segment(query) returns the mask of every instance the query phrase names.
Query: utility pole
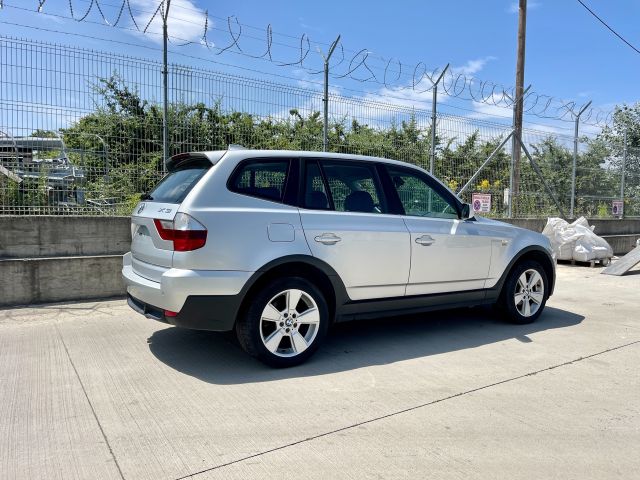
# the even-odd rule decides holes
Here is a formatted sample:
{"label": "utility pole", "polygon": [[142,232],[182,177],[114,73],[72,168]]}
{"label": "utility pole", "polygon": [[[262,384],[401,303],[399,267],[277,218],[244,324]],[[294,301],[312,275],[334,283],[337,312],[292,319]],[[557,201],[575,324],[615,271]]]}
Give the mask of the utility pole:
{"label": "utility pole", "polygon": [[[518,43],[517,52],[515,98],[514,111],[514,133],[512,145],[512,157],[513,179],[510,194],[510,198],[517,201],[519,191],[521,150],[519,142],[522,138],[523,107],[524,101],[523,97],[525,61],[526,27],[526,22],[527,0],[519,0],[519,8],[518,31],[517,39]],[[513,212],[513,207],[510,203],[509,210]]]}
{"label": "utility pole", "polygon": [[166,165],[169,158],[169,138],[168,115],[168,25],[169,11],[171,0],[166,0],[166,8],[163,8],[162,16],[163,26],[163,62],[162,77],[163,99],[163,171],[166,171]]}
{"label": "utility pole", "polygon": [[[513,205],[514,191],[513,187],[515,183],[514,179],[515,175],[514,163],[512,162],[510,166],[509,189],[507,214],[509,218],[513,218]],[[514,140],[519,138],[515,136],[516,116],[516,110],[515,105],[519,103],[524,98],[531,87],[530,84],[522,93],[522,95],[512,97],[505,92],[505,95],[514,103],[512,123],[512,132],[510,135]],[[520,156],[521,143],[518,140],[517,150]],[[515,145],[512,148],[512,159],[516,150]]]}

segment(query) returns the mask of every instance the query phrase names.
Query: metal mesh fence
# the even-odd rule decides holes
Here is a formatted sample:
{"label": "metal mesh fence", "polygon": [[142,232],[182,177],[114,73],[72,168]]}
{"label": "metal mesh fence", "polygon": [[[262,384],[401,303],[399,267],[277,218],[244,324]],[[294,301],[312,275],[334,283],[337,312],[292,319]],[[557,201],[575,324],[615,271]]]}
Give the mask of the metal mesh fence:
{"label": "metal mesh fence", "polygon": [[[162,145],[161,64],[154,61],[79,48],[0,36],[0,214],[129,214],[142,193],[149,191],[163,175]],[[323,150],[322,92],[180,65],[169,65],[169,141],[171,154],[189,151],[226,149],[229,144],[240,144],[248,148],[307,150]],[[431,112],[393,103],[393,99],[370,95],[349,96],[330,94],[329,151],[394,158],[429,169],[431,150]],[[457,193],[493,152],[491,159],[461,196],[470,203],[476,194],[492,195],[487,215],[497,217],[507,216],[511,167],[511,140],[496,149],[511,131],[509,126],[476,118],[441,114],[437,117],[434,174]],[[524,150],[515,177],[512,216],[559,215],[558,203],[565,212],[570,212],[573,138],[528,129],[523,135],[523,144],[540,170],[538,174]],[[622,164],[619,150],[592,139],[580,143],[576,174],[575,215],[614,216],[613,203],[621,197]],[[628,151],[624,197],[625,215],[640,215],[640,173],[637,169],[639,152]]]}

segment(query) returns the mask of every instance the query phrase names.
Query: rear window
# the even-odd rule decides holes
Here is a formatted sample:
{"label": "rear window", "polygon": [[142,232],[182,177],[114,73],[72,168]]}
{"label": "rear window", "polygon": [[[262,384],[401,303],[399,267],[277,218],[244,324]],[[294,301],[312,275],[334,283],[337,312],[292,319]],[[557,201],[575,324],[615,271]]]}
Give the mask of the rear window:
{"label": "rear window", "polygon": [[370,163],[343,161],[322,161],[321,165],[325,175],[335,210],[343,212],[387,213],[386,205],[377,176],[374,165]]}
{"label": "rear window", "polygon": [[175,170],[166,175],[149,195],[147,199],[152,202],[169,203],[181,203],[186,196],[204,175],[212,165],[209,161],[203,160],[199,160],[186,163],[180,166]]}

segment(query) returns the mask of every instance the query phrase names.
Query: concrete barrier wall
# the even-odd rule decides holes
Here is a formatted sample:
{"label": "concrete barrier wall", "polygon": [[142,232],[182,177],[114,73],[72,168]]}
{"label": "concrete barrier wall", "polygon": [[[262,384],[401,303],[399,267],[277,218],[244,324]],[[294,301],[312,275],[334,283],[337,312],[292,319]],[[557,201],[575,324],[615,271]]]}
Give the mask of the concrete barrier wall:
{"label": "concrete barrier wall", "polygon": [[[120,275],[122,255],[130,249],[130,221],[129,217],[51,216],[0,216],[0,306],[19,305],[121,296],[125,294]],[[616,254],[624,254],[631,250],[640,236],[640,219],[608,220],[590,220],[596,233],[605,237],[611,244]],[[546,223],[545,219],[515,219],[508,222],[518,226],[540,232]]]}
{"label": "concrete barrier wall", "polygon": [[130,243],[130,217],[68,216],[0,216],[0,258],[23,258],[69,256],[99,255],[122,254],[128,251]]}
{"label": "concrete barrier wall", "polygon": [[0,305],[27,305],[39,303],[113,297],[125,295],[120,272],[122,265],[122,255],[103,255],[101,256],[63,257],[48,258],[8,259],[0,260]]}
{"label": "concrete barrier wall", "polygon": [[130,249],[130,217],[68,216],[0,216],[0,306],[19,305],[121,296],[125,294],[120,274],[123,254]]}

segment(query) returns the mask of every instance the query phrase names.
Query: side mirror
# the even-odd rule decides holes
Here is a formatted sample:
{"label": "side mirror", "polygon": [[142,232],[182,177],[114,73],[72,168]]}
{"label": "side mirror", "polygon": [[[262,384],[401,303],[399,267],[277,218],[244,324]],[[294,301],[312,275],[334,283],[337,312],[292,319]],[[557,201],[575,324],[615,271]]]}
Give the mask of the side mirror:
{"label": "side mirror", "polygon": [[461,219],[467,219],[471,217],[472,216],[471,207],[468,203],[464,203],[462,206],[461,213]]}

